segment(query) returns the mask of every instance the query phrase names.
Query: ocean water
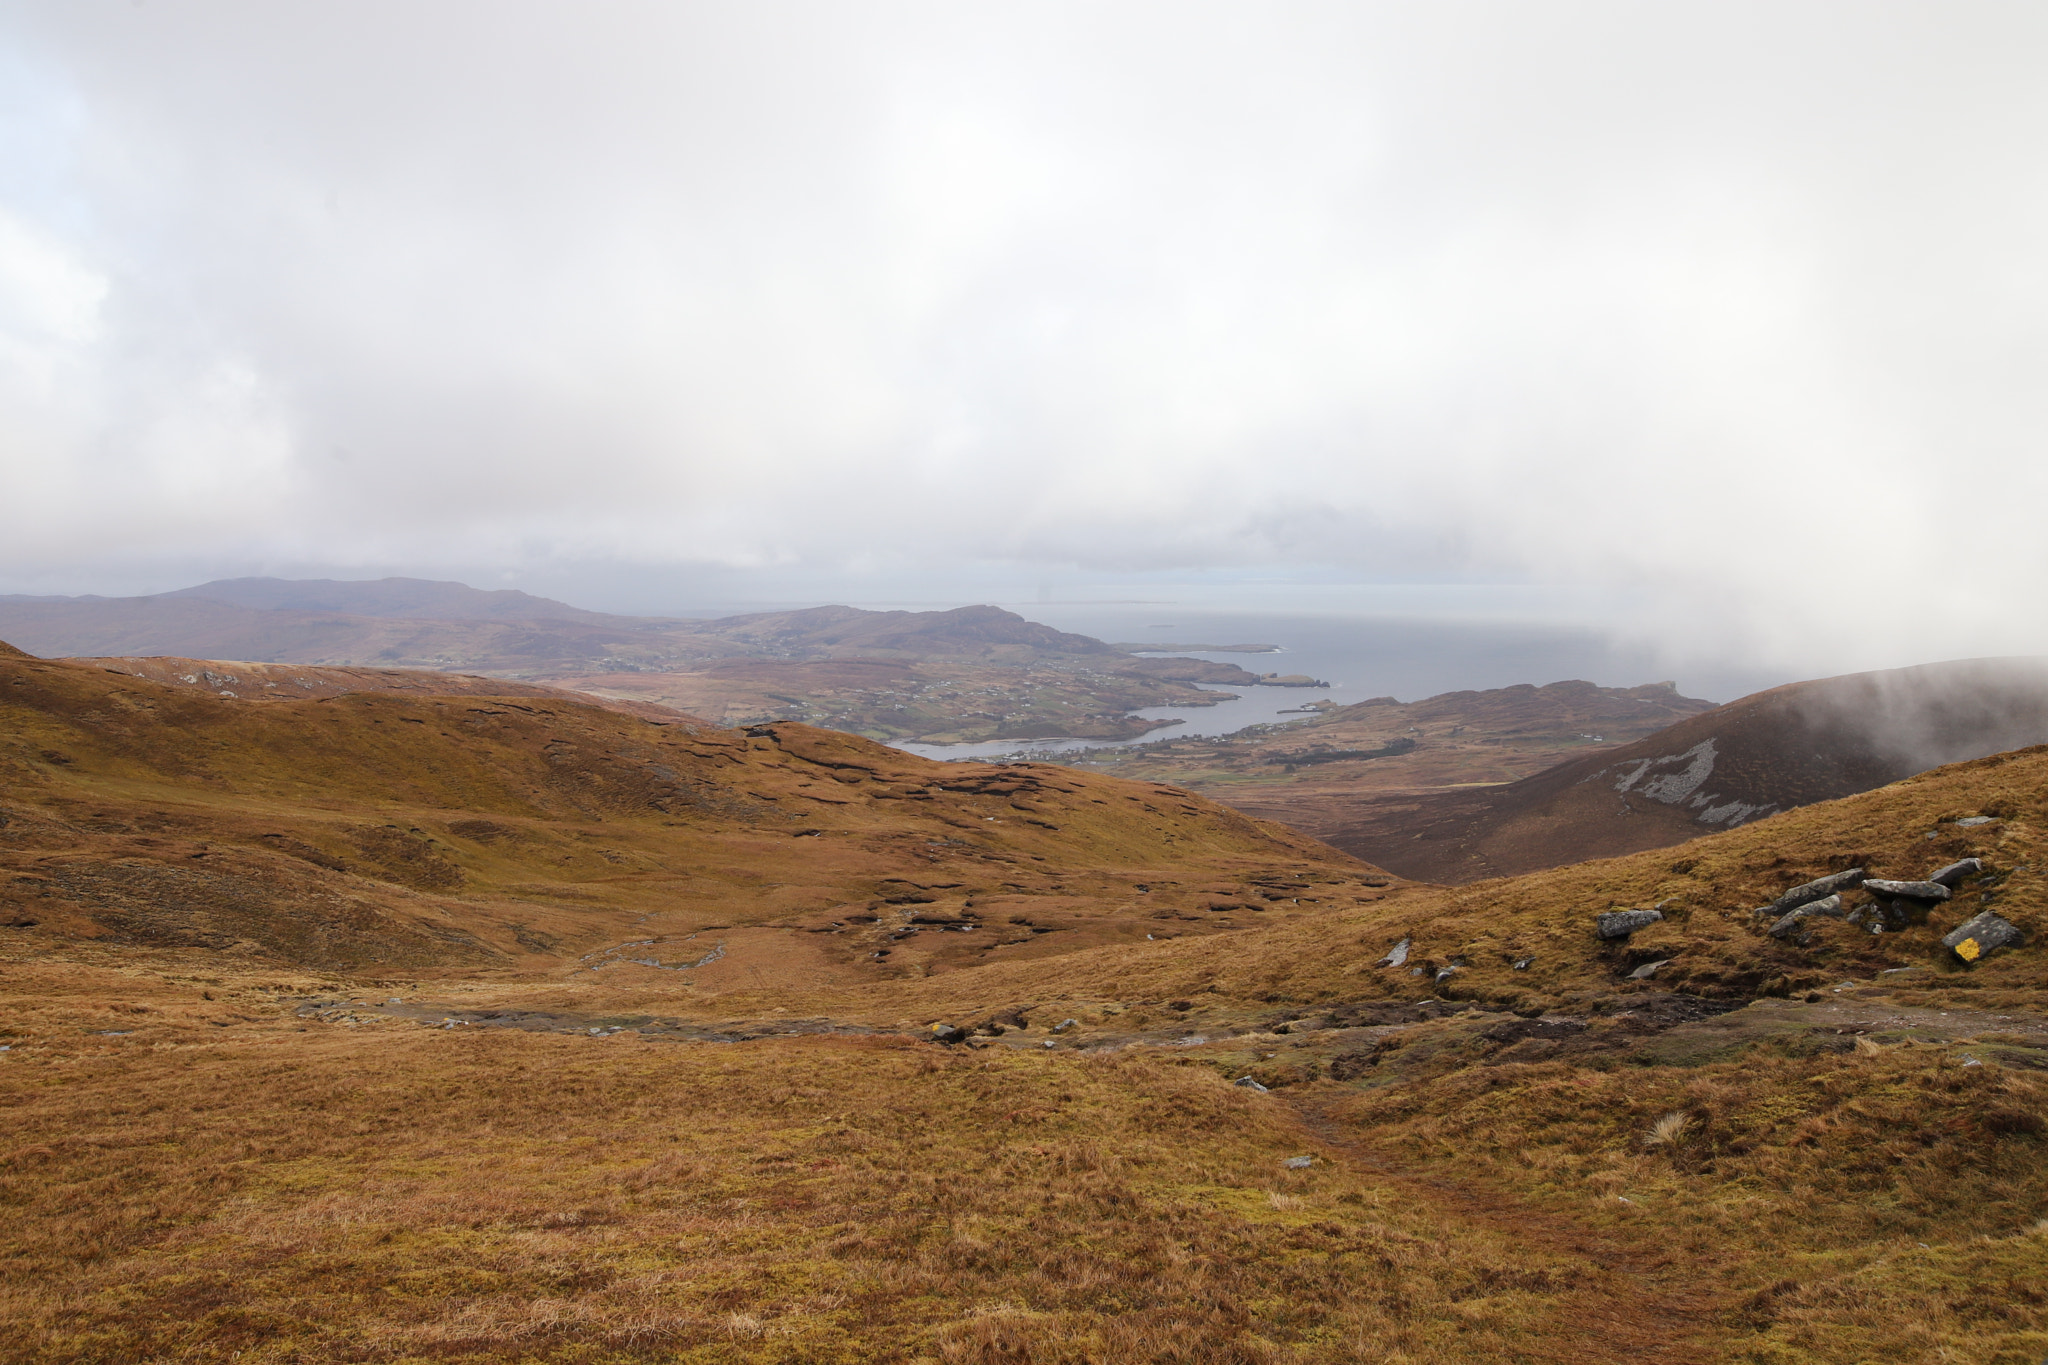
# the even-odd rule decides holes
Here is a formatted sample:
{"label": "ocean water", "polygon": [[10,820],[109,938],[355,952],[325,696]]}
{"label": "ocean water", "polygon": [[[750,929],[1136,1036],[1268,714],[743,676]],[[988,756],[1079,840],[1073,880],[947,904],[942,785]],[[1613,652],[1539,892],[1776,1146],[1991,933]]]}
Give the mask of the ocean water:
{"label": "ocean water", "polygon": [[[1731,664],[1675,668],[1650,648],[1589,629],[1526,623],[1216,609],[1168,604],[1051,603],[1012,608],[1029,619],[1117,643],[1265,643],[1280,647],[1276,654],[1199,653],[1258,673],[1305,674],[1330,682],[1328,689],[1232,688],[1241,699],[1211,708],[1151,708],[1135,714],[1184,721],[1151,733],[1140,742],[1231,733],[1252,724],[1291,718],[1282,713],[1321,697],[1343,704],[1389,695],[1405,702],[1450,692],[1579,679],[1609,687],[1671,681],[1686,695],[1722,703],[1794,679],[1792,675]],[[1131,741],[1036,740],[967,745],[900,744],[909,751],[936,758],[984,758],[1022,751],[1072,751]]]}

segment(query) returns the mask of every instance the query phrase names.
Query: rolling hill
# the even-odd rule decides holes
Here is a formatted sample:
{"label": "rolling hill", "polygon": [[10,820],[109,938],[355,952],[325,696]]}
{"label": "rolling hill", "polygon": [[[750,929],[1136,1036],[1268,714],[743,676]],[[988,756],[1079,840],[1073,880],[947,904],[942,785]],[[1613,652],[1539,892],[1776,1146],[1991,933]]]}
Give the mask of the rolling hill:
{"label": "rolling hill", "polygon": [[[0,778],[5,784],[0,909],[36,935],[267,953],[299,967],[539,965],[570,971],[629,940],[660,959],[701,933],[730,930],[725,967],[689,979],[800,969],[835,980],[947,969],[994,954],[1038,954],[1083,942],[1215,932],[1336,895],[1378,895],[1389,879],[1318,843],[1157,784],[1130,784],[1051,768],[934,764],[855,737],[793,724],[720,732],[658,707],[625,712],[540,688],[483,689],[477,680],[413,673],[394,680],[440,690],[366,686],[362,677],[299,679],[304,699],[154,680],[91,662],[35,660],[14,651],[0,660]],[[225,677],[246,665],[215,664],[189,676]]]}

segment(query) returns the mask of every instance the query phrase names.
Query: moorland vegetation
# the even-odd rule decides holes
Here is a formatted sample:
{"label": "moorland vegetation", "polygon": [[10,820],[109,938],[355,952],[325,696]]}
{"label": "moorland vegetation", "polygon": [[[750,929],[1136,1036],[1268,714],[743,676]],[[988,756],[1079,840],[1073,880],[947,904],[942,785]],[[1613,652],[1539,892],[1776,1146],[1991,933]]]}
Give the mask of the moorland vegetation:
{"label": "moorland vegetation", "polygon": [[[798,723],[729,730],[546,695],[375,690],[258,699],[12,652],[0,656],[0,1094],[8,1129],[0,1164],[0,1351],[21,1361],[929,1361],[934,1362],[2031,1361],[2048,1352],[2048,1022],[2043,1016],[2048,747],[1994,754],[1641,852],[1451,887],[1413,882],[1174,786],[1036,765],[937,764]],[[1832,872],[1909,882],[1971,858],[1947,894],[1894,919],[1860,888],[1780,937],[1761,908]],[[1942,940],[1988,911],[2026,938],[1971,961]],[[1602,914],[1654,909],[1632,933],[1601,937]]]}

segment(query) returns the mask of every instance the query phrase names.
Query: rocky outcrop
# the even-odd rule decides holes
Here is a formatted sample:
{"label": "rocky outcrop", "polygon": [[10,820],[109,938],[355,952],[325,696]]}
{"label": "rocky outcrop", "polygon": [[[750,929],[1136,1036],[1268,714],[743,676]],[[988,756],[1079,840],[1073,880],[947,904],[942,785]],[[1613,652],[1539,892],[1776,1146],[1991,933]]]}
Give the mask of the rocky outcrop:
{"label": "rocky outcrop", "polygon": [[1783,915],[1802,906],[1828,897],[1863,884],[1866,879],[1864,868],[1855,867],[1810,881],[1788,889],[1769,905],[1760,909],[1758,914]]}

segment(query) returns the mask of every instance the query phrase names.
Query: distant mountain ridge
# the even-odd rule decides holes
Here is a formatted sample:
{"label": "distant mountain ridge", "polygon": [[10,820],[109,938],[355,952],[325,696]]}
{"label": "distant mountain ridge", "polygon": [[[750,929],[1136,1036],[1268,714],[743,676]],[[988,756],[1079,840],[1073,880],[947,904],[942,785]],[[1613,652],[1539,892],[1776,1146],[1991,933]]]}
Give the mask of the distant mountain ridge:
{"label": "distant mountain ridge", "polygon": [[378,618],[465,620],[568,620],[602,622],[619,618],[516,590],[480,590],[458,582],[396,577],[365,581],[289,580],[262,576],[220,580],[154,595],[161,598],[201,598],[259,610],[323,612]]}
{"label": "distant mountain ridge", "polygon": [[728,642],[748,656],[804,659],[945,654],[1021,648],[1041,653],[1122,657],[1123,651],[1094,638],[1056,630],[992,605],[972,605],[944,611],[871,611],[842,605],[736,616],[686,624],[687,633],[699,640]]}
{"label": "distant mountain ridge", "polygon": [[[1191,684],[1256,685],[1258,676],[1229,664],[1203,660],[1137,659],[1092,637],[1064,632],[987,604],[942,611],[872,611],[841,605],[705,619],[613,616],[510,590],[484,592],[462,584],[399,578],[362,582],[244,578],[142,597],[0,597],[0,635],[43,657],[181,658],[342,668],[421,669],[563,684],[593,694],[670,706],[732,724],[803,718],[880,738],[1037,738],[1067,735],[1131,738],[1163,723],[1131,717],[1140,708],[1214,705],[1222,696]],[[885,678],[872,669],[837,667],[857,661],[898,666]]]}
{"label": "distant mountain ridge", "polygon": [[626,616],[587,610],[515,590],[479,590],[460,583],[393,577],[374,581],[230,579],[138,597],[0,596],[0,634],[45,657],[164,655],[337,665],[459,666],[497,673],[564,671],[567,665],[641,668],[728,658],[817,659],[945,654],[1020,657],[1049,654],[1123,659],[1122,651],[1090,637],[1055,630],[994,606],[978,605],[943,611],[872,611],[840,605],[705,620]]}

